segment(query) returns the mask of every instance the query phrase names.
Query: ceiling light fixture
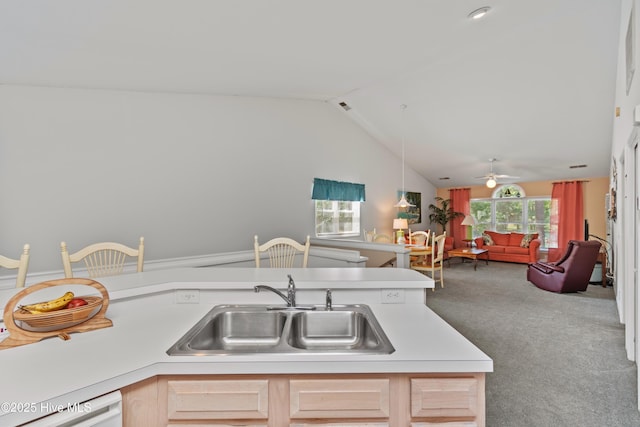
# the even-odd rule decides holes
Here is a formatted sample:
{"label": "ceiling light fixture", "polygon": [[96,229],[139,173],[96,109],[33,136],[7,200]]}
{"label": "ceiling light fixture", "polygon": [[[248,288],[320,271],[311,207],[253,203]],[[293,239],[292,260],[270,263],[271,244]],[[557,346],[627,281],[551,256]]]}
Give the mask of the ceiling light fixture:
{"label": "ceiling light fixture", "polygon": [[481,19],[483,17],[489,12],[491,8],[489,6],[485,6],[477,9],[468,14],[468,18],[475,20]]}
{"label": "ceiling light fixture", "polygon": [[404,103],[401,106],[402,115],[401,113],[402,121],[402,193],[401,198],[398,203],[393,206],[403,208],[412,207],[416,206],[406,201],[405,190],[405,148],[404,127],[405,129],[404,122],[404,112],[407,107]]}
{"label": "ceiling light fixture", "polygon": [[488,180],[486,182],[486,186],[491,189],[495,188],[497,184],[493,170],[493,162],[497,160],[496,158],[491,158],[490,161],[490,172],[488,176]]}

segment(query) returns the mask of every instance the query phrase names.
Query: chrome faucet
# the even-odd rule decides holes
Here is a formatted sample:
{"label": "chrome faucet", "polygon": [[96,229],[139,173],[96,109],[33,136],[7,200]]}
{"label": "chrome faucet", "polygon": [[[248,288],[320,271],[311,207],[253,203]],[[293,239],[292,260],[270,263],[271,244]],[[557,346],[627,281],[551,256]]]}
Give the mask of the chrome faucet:
{"label": "chrome faucet", "polygon": [[327,289],[326,293],[326,297],[325,310],[328,311],[332,311],[332,293],[330,289]]}
{"label": "chrome faucet", "polygon": [[296,304],[296,289],[294,281],[291,275],[288,275],[289,280],[288,285],[288,298],[290,306],[294,307],[298,306]]}
{"label": "chrome faucet", "polygon": [[255,293],[260,292],[260,290],[268,290],[278,295],[286,302],[288,307],[296,307],[296,290],[294,281],[291,275],[288,275],[289,280],[287,292],[286,296],[280,291],[270,286],[266,285],[257,285],[254,287]]}

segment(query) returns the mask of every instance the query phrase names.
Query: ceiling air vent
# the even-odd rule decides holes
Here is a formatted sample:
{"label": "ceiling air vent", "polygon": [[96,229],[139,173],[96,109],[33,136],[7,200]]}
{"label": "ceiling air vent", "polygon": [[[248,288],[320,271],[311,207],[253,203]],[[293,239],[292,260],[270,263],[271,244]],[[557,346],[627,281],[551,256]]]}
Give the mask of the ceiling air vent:
{"label": "ceiling air vent", "polygon": [[568,167],[571,169],[581,168],[585,168],[588,166],[585,164],[581,164],[577,165],[572,165]]}
{"label": "ceiling air vent", "polygon": [[352,108],[349,105],[344,102],[340,102],[339,105],[346,111],[348,111]]}

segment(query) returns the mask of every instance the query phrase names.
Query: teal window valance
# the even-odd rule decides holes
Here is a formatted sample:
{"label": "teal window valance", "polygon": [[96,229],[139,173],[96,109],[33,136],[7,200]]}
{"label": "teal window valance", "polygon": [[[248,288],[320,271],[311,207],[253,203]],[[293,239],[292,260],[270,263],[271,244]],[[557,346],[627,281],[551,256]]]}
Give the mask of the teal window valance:
{"label": "teal window valance", "polygon": [[365,202],[365,188],[364,184],[360,184],[336,181],[314,178],[313,190],[312,195],[312,199],[317,200],[325,200],[348,201]]}

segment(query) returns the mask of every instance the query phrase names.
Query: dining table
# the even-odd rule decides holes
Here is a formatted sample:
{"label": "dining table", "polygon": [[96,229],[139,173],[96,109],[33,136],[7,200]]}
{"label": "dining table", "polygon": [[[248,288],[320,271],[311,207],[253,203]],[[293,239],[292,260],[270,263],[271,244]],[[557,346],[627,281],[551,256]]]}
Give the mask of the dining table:
{"label": "dining table", "polygon": [[409,253],[410,263],[409,268],[412,262],[422,257],[426,262],[426,257],[432,254],[432,247],[421,244],[408,244],[404,246],[411,251]]}

